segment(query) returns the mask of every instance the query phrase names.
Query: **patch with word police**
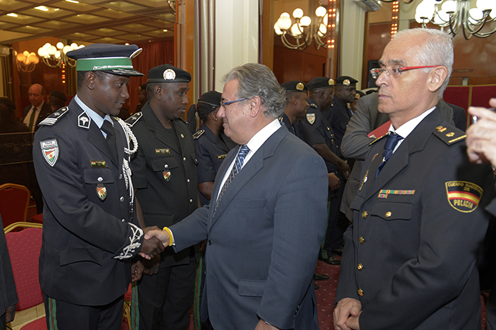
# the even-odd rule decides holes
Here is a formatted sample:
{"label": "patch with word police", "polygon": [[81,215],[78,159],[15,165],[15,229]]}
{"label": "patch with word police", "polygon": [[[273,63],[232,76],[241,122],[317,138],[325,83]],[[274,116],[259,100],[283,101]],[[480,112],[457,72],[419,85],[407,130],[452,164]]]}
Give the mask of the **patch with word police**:
{"label": "patch with word police", "polygon": [[415,194],[415,190],[403,190],[385,189],[381,189],[379,193],[378,198],[384,198],[384,199],[388,197],[388,195],[411,195]]}
{"label": "patch with word police", "polygon": [[481,198],[483,194],[483,189],[479,186],[473,183],[465,181],[450,181],[445,183],[447,196],[449,204],[455,209],[460,212],[467,213],[473,212],[478,206]]}
{"label": "patch with word police", "polygon": [[44,158],[51,167],[53,167],[56,163],[58,159],[59,155],[59,148],[57,140],[54,137],[53,139],[49,139],[41,141],[40,142],[41,151]]}
{"label": "patch with word police", "polygon": [[307,113],[306,116],[307,121],[308,121],[310,125],[314,124],[314,123],[316,119],[316,117],[315,113]]}

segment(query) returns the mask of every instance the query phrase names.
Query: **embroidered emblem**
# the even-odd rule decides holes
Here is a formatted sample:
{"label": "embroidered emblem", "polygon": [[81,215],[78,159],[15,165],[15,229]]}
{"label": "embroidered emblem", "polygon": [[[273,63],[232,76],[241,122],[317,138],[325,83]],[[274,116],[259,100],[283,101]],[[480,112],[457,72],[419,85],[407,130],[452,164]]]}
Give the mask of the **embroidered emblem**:
{"label": "embroidered emblem", "polygon": [[88,114],[84,111],[78,116],[78,127],[84,128],[87,129],[90,127],[91,119]]}
{"label": "embroidered emblem", "polygon": [[304,84],[301,82],[299,82],[296,86],[296,90],[301,91],[305,90],[304,89]]}
{"label": "embroidered emblem", "polygon": [[170,154],[170,150],[167,148],[163,149],[155,149],[156,154]]}
{"label": "embroidered emblem", "polygon": [[445,135],[448,137],[452,137],[456,134],[452,132],[448,133]]}
{"label": "embroidered emblem", "polygon": [[91,167],[106,167],[106,162],[102,160],[92,160],[90,161]]}
{"label": "embroidered emblem", "polygon": [[316,115],[313,113],[307,113],[306,116],[307,120],[311,125],[314,124],[314,123],[316,119]]}
{"label": "embroidered emblem", "polygon": [[483,189],[479,186],[473,183],[465,181],[450,181],[445,183],[447,196],[449,204],[455,209],[460,212],[467,213],[473,212],[477,208],[481,198],[483,194]]}
{"label": "embroidered emblem", "polygon": [[328,85],[331,86],[333,86],[335,84],[333,79],[329,79],[328,81]]}
{"label": "embroidered emblem", "polygon": [[447,130],[447,128],[442,126],[438,126],[437,128],[436,126],[436,130],[439,132],[445,132],[443,131]]}
{"label": "embroidered emblem", "polygon": [[363,190],[362,189],[364,185],[367,182],[368,178],[368,174],[369,172],[368,169],[363,179],[360,187],[359,190]]}
{"label": "embroidered emblem", "polygon": [[107,195],[107,190],[105,186],[101,183],[98,183],[96,189],[98,197],[101,201],[104,201],[106,199]]}
{"label": "embroidered emblem", "polygon": [[343,81],[343,85],[345,86],[349,86],[350,84],[350,80],[346,79]]}
{"label": "embroidered emblem", "polygon": [[163,175],[164,179],[168,182],[169,181],[171,176],[171,172],[168,170],[164,170]]}
{"label": "embroidered emblem", "polygon": [[175,71],[171,69],[168,69],[163,72],[163,78],[166,80],[174,80],[176,76],[176,75]]}
{"label": "embroidered emblem", "polygon": [[59,149],[57,140],[54,138],[55,139],[51,139],[40,141],[40,145],[42,153],[44,158],[51,167],[54,167],[58,159],[59,153]]}
{"label": "embroidered emblem", "polygon": [[399,190],[381,189],[379,193],[378,198],[387,198],[389,194],[394,195],[411,195],[415,194],[415,190]]}

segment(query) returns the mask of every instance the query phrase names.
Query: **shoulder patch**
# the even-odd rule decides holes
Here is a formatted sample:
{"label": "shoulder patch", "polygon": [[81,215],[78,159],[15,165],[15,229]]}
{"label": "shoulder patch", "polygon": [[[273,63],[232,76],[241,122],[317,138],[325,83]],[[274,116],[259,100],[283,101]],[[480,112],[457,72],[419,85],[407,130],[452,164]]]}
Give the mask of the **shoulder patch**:
{"label": "shoulder patch", "polygon": [[125,120],[126,124],[131,127],[132,127],[142,118],[143,114],[141,111],[134,114],[130,117]]}
{"label": "shoulder patch", "polygon": [[316,117],[315,113],[307,113],[306,116],[306,118],[309,124],[313,125],[316,119]]}
{"label": "shoulder patch", "polygon": [[67,107],[62,107],[50,115],[38,124],[40,125],[38,126],[52,126],[69,111],[69,108]]}
{"label": "shoulder patch", "polygon": [[199,138],[199,137],[205,133],[205,130],[201,129],[200,129],[193,134],[193,139],[195,139],[195,140]]}
{"label": "shoulder patch", "polygon": [[59,149],[58,142],[56,138],[53,138],[41,141],[40,142],[40,148],[43,156],[47,163],[52,167],[55,165],[58,159],[59,155]]}
{"label": "shoulder patch", "polygon": [[388,135],[388,133],[385,134],[377,138],[371,142],[370,141],[369,145],[373,145],[375,143]]}
{"label": "shoulder patch", "polygon": [[445,143],[448,145],[451,145],[460,141],[465,140],[466,136],[465,132],[453,126],[449,125],[440,125],[435,128],[432,133]]}

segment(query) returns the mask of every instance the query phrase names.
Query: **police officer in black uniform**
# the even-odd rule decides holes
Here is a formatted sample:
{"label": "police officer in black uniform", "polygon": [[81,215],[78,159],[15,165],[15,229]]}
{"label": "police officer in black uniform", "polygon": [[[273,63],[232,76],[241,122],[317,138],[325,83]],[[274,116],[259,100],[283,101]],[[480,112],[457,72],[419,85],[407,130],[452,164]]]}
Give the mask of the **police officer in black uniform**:
{"label": "police officer in black uniform", "polygon": [[286,106],[283,114],[279,118],[280,121],[285,124],[288,130],[303,140],[305,140],[301,125],[297,125],[298,122],[305,117],[308,107],[308,86],[304,83],[300,81],[289,81],[280,85],[286,90]]}
{"label": "police officer in black uniform", "polygon": [[217,110],[219,109],[222,94],[216,91],[212,91],[202,94],[196,106],[196,110],[203,124],[193,135],[193,139],[195,140],[198,163],[198,188],[200,192],[200,199],[201,205],[205,205],[209,204],[214,181],[217,172],[223,160],[229,151],[237,145],[228,137],[223,133],[223,123],[222,119],[217,117]]}
{"label": "police officer in black uniform", "polygon": [[332,255],[332,250],[337,250],[341,248],[342,242],[342,231],[338,228],[337,223],[339,208],[340,193],[342,196],[341,182],[343,178],[349,175],[350,168],[347,163],[337,156],[337,151],[333,132],[323,114],[330,106],[333,96],[333,92],[334,80],[324,77],[318,77],[311,80],[308,85],[310,93],[308,100],[310,106],[307,112],[306,117],[301,123],[305,136],[306,142],[322,156],[326,163],[328,171],[329,185],[329,219],[325,238],[320,256],[322,260],[332,265],[336,265],[340,264],[339,259]]}
{"label": "police officer in black uniform", "polygon": [[129,96],[127,86],[131,76],[143,75],[133,69],[131,58],[142,51],[135,45],[126,45],[93,44],[84,48],[68,52],[67,56],[77,60],[77,72],[78,92],[69,105],[58,110],[42,121],[34,138],[33,159],[37,178],[44,197],[43,222],[43,238],[39,261],[40,284],[44,295],[47,329],[121,329],[124,295],[131,281],[140,278],[140,270],[133,261],[138,252],[163,251],[163,245],[158,241],[146,240],[133,211],[134,198],[129,161],[130,155],[136,151],[137,145],[134,137],[124,122],[116,117],[122,105]]}
{"label": "police officer in black uniform", "polygon": [[[140,112],[131,117],[127,120],[140,145],[136,157],[132,160],[133,182],[143,215],[142,223],[148,226],[157,226],[161,228],[177,223],[193,212],[198,207],[197,176],[195,148],[192,135],[182,117],[185,112],[188,101],[187,97],[191,75],[187,72],[166,63],[149,70],[147,83],[148,101]],[[150,276],[145,275],[138,286],[140,318],[140,329],[159,329],[163,324],[168,329],[187,330],[189,325],[191,307],[193,302],[196,261],[194,248],[185,249],[175,254],[172,247],[168,247],[161,256],[158,274]]]}
{"label": "police officer in black uniform", "polygon": [[348,76],[343,76],[336,78],[335,89],[333,100],[330,109],[326,113],[327,119],[334,133],[335,143],[338,150],[338,154],[341,158],[341,142],[346,130],[347,125],[353,113],[347,104],[355,101],[356,97],[356,86],[357,80]]}

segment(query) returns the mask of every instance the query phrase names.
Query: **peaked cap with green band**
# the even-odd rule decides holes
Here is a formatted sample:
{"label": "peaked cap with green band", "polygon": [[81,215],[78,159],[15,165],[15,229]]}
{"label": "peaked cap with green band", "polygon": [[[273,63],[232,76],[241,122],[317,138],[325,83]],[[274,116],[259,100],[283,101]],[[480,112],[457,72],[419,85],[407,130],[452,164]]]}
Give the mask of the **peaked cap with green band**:
{"label": "peaked cap with green band", "polygon": [[67,52],[67,56],[76,60],[77,60],[76,71],[102,71],[116,75],[129,76],[142,76],[145,75],[135,70],[133,67],[131,59],[139,55],[142,49],[135,45],[94,44],[71,51]]}

